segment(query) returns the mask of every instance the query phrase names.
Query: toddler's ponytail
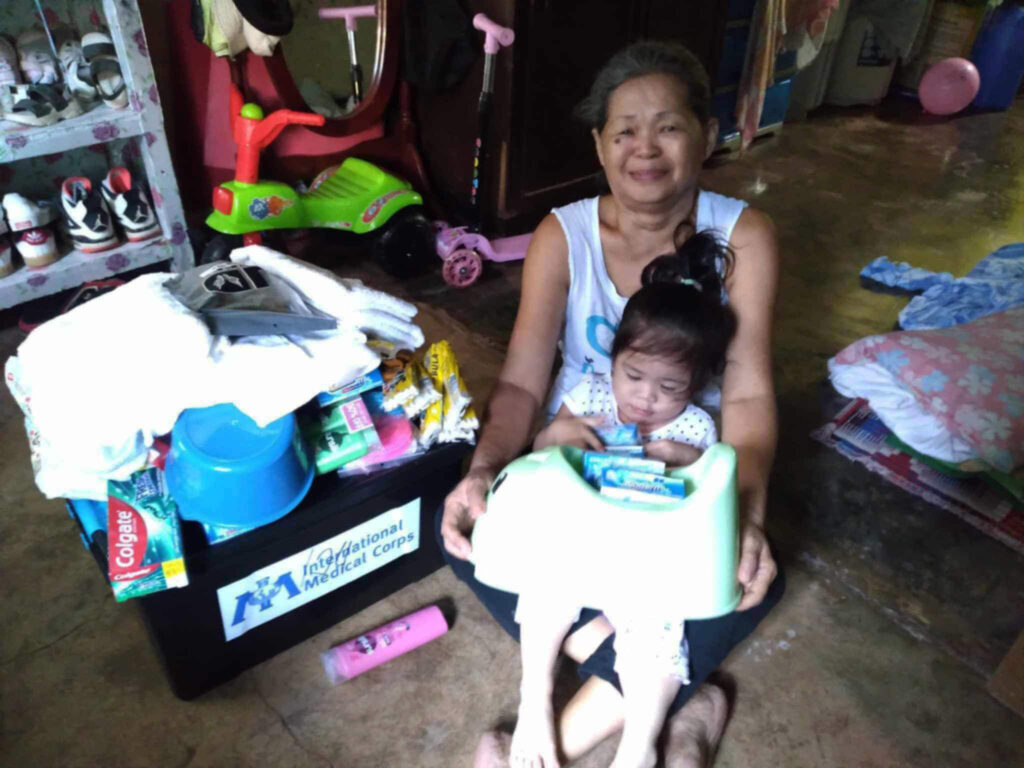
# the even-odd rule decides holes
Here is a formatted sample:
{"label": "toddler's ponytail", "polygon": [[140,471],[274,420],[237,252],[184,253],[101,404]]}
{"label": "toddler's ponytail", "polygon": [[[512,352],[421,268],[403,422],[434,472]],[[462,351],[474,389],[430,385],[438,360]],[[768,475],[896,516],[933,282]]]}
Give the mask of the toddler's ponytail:
{"label": "toddler's ponytail", "polygon": [[654,258],[644,269],[641,278],[642,288],[627,302],[612,350],[613,361],[623,351],[630,350],[643,354],[672,357],[691,368],[691,394],[702,389],[713,374],[720,374],[724,368],[726,350],[736,330],[736,318],[724,297],[724,282],[731,270],[734,258],[731,250],[709,230],[692,235],[675,253]]}

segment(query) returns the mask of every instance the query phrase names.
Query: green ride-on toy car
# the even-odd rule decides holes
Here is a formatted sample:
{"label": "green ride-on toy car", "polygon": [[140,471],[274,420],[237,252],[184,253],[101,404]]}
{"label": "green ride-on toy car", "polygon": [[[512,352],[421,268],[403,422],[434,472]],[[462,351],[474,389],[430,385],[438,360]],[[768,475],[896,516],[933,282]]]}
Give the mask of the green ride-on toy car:
{"label": "green ride-on toy car", "polygon": [[282,229],[327,228],[363,235],[373,234],[373,256],[389,273],[399,276],[407,275],[434,258],[434,229],[423,212],[423,199],[407,182],[364,160],[350,158],[321,172],[304,192],[281,182],[258,178],[260,151],[272,142],[287,125],[324,125],[323,115],[278,109],[265,117],[259,105],[244,102],[241,92],[233,82],[230,87],[231,130],[238,148],[235,179],[219,185],[213,189],[213,210],[206,220],[208,227],[218,233],[204,245],[201,258],[202,263],[226,259],[233,248],[262,242],[261,232]]}

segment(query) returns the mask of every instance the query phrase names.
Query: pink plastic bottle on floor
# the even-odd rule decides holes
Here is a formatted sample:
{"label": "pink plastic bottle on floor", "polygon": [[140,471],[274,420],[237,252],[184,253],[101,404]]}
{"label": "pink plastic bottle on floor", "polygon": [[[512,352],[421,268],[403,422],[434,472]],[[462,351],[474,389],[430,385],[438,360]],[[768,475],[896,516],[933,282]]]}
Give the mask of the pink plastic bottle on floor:
{"label": "pink plastic bottle on floor", "polygon": [[449,627],[438,606],[429,606],[343,643],[322,654],[322,661],[327,675],[331,682],[336,684],[349,679],[420,646],[446,633]]}

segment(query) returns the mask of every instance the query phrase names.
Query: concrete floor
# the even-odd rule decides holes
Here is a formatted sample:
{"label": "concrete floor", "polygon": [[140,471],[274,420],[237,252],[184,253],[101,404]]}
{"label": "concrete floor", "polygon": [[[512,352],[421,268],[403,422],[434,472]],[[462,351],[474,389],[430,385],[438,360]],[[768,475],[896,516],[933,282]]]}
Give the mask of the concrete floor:
{"label": "concrete floor", "polygon": [[[807,433],[838,410],[821,386],[827,358],[860,336],[891,329],[905,300],[864,291],[856,281],[859,269],[878,254],[959,275],[997,246],[1024,238],[1024,102],[1010,113],[930,121],[903,107],[825,112],[758,144],[746,155],[715,158],[705,174],[706,187],[750,199],[776,218],[784,260],[776,354],[782,436],[773,484],[770,530],[790,578],[785,600],[724,665],[738,686],[734,712],[716,766],[1014,766],[1024,764],[1021,720],[986,694],[984,684],[1023,626],[1024,559],[951,515],[916,499],[811,441]],[[33,486],[19,412],[6,395],[0,401],[5,450],[0,462],[0,560],[3,564],[0,663],[0,766],[256,766],[360,768],[467,765],[479,730],[515,715],[517,648],[446,568],[189,703],[171,696],[132,604],[116,604],[58,501],[44,501]],[[468,291],[449,290],[435,273],[401,285],[390,283],[371,265],[353,263],[350,271],[428,305],[421,316],[428,339],[451,338],[473,391],[480,397],[492,386],[514,314],[520,267],[493,267],[483,282]],[[452,632],[422,648],[334,689],[324,681],[318,653],[339,641],[442,597],[453,599],[459,615]],[[21,340],[17,329],[0,330],[0,352],[5,359]],[[614,739],[578,763],[585,766],[607,765]]]}

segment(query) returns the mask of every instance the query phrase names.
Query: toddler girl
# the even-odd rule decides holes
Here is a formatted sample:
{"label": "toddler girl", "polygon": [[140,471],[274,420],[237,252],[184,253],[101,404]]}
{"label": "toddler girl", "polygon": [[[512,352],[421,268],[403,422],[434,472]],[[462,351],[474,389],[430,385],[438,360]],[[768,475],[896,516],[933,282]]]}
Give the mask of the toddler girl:
{"label": "toddler girl", "polygon": [[[711,233],[701,232],[693,236],[674,254],[657,258],[644,270],[641,289],[627,302],[612,346],[612,375],[588,374],[566,395],[553,421],[537,435],[533,449],[566,444],[597,450],[604,448],[593,428],[636,423],[647,455],[675,466],[691,463],[718,438],[713,418],[690,401],[724,366],[726,349],[735,331],[736,319],[723,298],[723,284],[733,256]],[[649,593],[633,595],[628,605],[591,606],[603,610],[616,631],[616,667],[624,698],[624,730],[612,768],[649,768],[657,762],[655,744],[668,708],[681,685],[689,682],[688,654],[682,617],[667,615],[659,609],[659,591],[673,588],[668,584],[651,584]],[[516,618],[520,625],[522,664],[521,703],[510,756],[512,768],[552,768],[558,764],[551,699],[556,657],[566,633],[578,617],[580,606],[560,597],[556,583],[542,593],[530,590],[519,595]]]}

